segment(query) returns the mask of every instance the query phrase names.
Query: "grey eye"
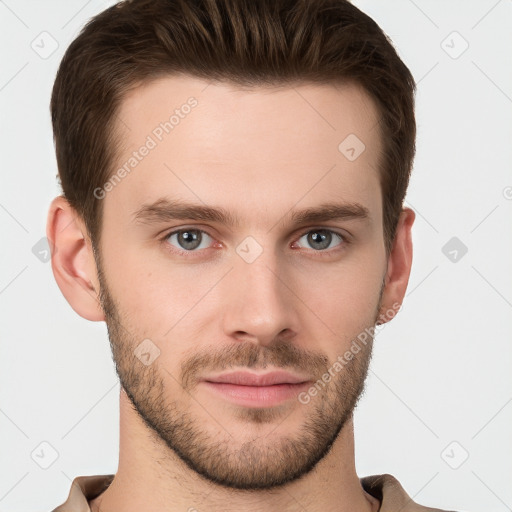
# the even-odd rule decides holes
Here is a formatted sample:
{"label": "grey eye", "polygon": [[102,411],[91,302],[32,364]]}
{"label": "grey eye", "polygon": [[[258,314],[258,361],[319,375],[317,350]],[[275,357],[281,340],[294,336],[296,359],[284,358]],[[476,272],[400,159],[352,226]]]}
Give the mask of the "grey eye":
{"label": "grey eye", "polygon": [[303,235],[299,240],[299,241],[306,237],[308,245],[316,250],[323,250],[327,248],[331,248],[330,245],[335,239],[336,237],[343,242],[343,237],[337,233],[327,229],[317,229],[309,232]]}
{"label": "grey eye", "polygon": [[[207,248],[208,244],[205,246],[201,247],[201,245],[206,239],[211,238],[208,234],[201,230],[197,229],[183,229],[170,233],[166,239],[173,245],[179,249],[187,251],[193,251],[196,249],[200,249]],[[175,242],[179,245],[175,245],[172,241],[174,236]]]}

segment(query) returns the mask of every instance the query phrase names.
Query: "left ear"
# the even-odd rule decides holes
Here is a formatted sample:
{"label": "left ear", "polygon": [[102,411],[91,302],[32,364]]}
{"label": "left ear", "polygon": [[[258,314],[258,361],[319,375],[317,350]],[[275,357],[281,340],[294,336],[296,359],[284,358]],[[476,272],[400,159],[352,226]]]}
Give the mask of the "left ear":
{"label": "left ear", "polygon": [[394,317],[401,305],[406,291],[409,279],[412,262],[412,254],[413,254],[411,229],[415,218],[415,212],[409,208],[403,208],[400,215],[392,248],[388,259],[388,263],[381,303],[381,307],[378,325],[386,323]]}

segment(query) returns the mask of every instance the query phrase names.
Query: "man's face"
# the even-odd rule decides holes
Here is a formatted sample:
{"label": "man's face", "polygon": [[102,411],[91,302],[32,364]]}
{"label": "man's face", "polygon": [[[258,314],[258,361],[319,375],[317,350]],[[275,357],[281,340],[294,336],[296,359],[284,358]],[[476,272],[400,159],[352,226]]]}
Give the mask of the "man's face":
{"label": "man's face", "polygon": [[[367,95],[356,86],[298,85],[294,87],[241,89],[182,76],[162,79],[130,92],[117,115],[123,146],[115,169],[122,166],[138,151],[128,173],[105,194],[101,243],[100,285],[109,333],[121,385],[157,439],[199,474],[222,485],[244,489],[271,488],[306,474],[323,458],[348,420],[363,390],[371,353],[370,341],[333,372],[333,362],[341,360],[359,334],[376,323],[386,266],[382,224],[382,204],[377,164],[381,147],[376,109]],[[241,388],[208,383],[204,380],[235,369],[260,374],[283,369],[309,382],[288,387],[288,394],[255,397],[251,390],[242,397]],[[239,222],[229,223],[217,218],[199,219],[188,212],[183,218],[174,218],[163,210],[175,201],[222,209]],[[332,203],[347,207],[351,215],[328,219],[323,217],[295,223],[294,213]],[[307,400],[298,400],[330,369],[331,379]],[[364,151],[353,142],[337,147],[352,133],[366,145]],[[172,127],[161,127],[175,113]]]}

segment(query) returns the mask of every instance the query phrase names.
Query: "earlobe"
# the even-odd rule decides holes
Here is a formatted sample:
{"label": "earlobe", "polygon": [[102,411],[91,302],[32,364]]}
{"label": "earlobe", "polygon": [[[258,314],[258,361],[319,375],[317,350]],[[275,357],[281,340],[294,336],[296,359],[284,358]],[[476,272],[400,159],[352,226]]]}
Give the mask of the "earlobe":
{"label": "earlobe", "polygon": [[412,264],[412,257],[413,253],[412,242],[412,226],[415,219],[415,214],[413,210],[409,208],[404,208],[401,212],[391,252],[389,256],[384,288],[382,297],[380,314],[378,324],[380,325],[388,322],[394,317],[400,308],[404,298],[408,283]]}
{"label": "earlobe", "polygon": [[51,263],[55,279],[62,293],[73,309],[82,317],[92,321],[101,321],[105,319],[99,300],[99,284],[97,276],[97,271],[91,244],[84,223],[77,213],[63,196],[58,196],[52,202],[49,209],[46,232],[49,244],[52,249]]}

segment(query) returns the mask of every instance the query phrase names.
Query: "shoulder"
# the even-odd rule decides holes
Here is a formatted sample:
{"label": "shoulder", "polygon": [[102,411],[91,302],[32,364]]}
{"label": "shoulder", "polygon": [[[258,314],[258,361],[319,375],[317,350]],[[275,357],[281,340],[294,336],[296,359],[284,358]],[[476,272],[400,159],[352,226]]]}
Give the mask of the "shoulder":
{"label": "shoulder", "polygon": [[418,504],[411,498],[400,483],[397,478],[390,474],[382,474],[378,475],[373,475],[360,478],[361,484],[364,490],[382,502],[378,512],[392,512],[398,508],[403,512],[464,512],[462,511],[449,511],[437,508],[432,508]]}
{"label": "shoulder", "polygon": [[88,504],[89,500],[93,499],[103,492],[110,484],[114,477],[114,474],[102,475],[79,476],[73,479],[67,500],[51,512],[89,512],[90,509]]}

